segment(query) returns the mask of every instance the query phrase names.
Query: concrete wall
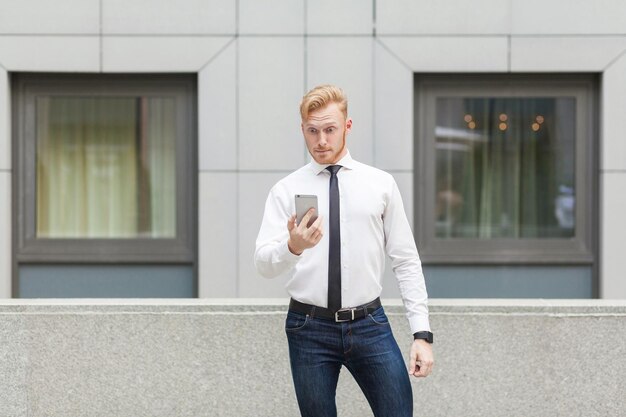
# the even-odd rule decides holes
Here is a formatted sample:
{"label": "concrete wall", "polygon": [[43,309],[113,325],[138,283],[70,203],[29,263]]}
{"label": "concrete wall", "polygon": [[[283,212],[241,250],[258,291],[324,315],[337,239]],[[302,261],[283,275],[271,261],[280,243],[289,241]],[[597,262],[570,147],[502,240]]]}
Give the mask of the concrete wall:
{"label": "concrete wall", "polygon": [[[626,257],[622,256],[622,231],[626,229],[626,139],[626,35],[626,1],[585,2],[525,0],[427,1],[401,0],[159,0],[1,0],[0,5],[0,231],[0,297],[10,297],[10,180],[11,176],[8,79],[10,72],[193,72],[199,77],[199,242],[200,246],[199,287],[201,297],[282,297],[282,282],[260,280],[250,262],[267,190],[278,178],[308,161],[298,127],[297,103],[304,91],[321,81],[342,84],[351,99],[351,113],[355,122],[350,147],[355,158],[390,171],[398,181],[409,215],[413,210],[413,74],[417,72],[513,72],[593,72],[602,74],[600,185],[600,295],[604,298],[626,298]],[[398,296],[394,285],[386,285],[386,296]]]}
{"label": "concrete wall", "polygon": [[[5,300],[0,303],[0,415],[4,417],[48,416],[111,416],[124,417],[217,416],[292,417],[298,414],[289,370],[287,346],[283,329],[286,306],[283,300],[222,300],[211,303],[204,301],[121,300],[31,301]],[[544,300],[530,301],[436,301],[431,304],[432,323],[435,334],[436,363],[433,375],[423,380],[412,380],[416,415],[458,417],[626,416],[626,343],[626,301],[561,302]],[[338,392],[340,416],[371,416],[365,398],[347,372],[342,372]],[[397,340],[405,353],[411,339],[403,309],[391,300],[384,302]]]}

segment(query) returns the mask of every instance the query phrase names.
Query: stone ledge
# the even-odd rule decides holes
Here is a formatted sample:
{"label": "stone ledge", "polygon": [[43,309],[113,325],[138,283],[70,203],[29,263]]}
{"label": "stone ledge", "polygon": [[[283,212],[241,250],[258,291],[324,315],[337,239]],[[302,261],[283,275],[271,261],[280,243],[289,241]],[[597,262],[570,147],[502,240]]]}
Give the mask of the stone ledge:
{"label": "stone ledge", "polygon": [[[287,310],[288,299],[243,299],[238,299],[0,299],[0,313],[66,313],[93,312],[122,313],[127,312],[140,313],[195,313],[240,312],[244,313],[283,312]],[[571,315],[626,315],[626,300],[595,300],[529,299],[432,299],[429,303],[430,314],[434,316],[441,314],[502,314],[517,315],[521,314],[544,315],[560,314]],[[383,304],[390,315],[404,313],[404,308],[400,299],[384,299]]]}
{"label": "stone ledge", "polygon": [[[218,416],[291,417],[298,415],[289,369],[287,344],[283,327],[287,298],[278,300],[240,299],[70,299],[0,300],[0,415],[14,417],[119,416],[124,417]],[[569,416],[623,417],[626,413],[623,399],[626,394],[626,344],[622,341],[626,332],[626,300],[446,300],[431,300],[431,322],[435,335],[436,370],[430,378],[412,381],[415,408],[420,415],[478,417],[527,416],[540,417]],[[341,372],[337,398],[339,414],[344,417],[372,416],[366,400],[347,372]],[[412,339],[400,300],[384,300],[393,331],[405,358]]]}

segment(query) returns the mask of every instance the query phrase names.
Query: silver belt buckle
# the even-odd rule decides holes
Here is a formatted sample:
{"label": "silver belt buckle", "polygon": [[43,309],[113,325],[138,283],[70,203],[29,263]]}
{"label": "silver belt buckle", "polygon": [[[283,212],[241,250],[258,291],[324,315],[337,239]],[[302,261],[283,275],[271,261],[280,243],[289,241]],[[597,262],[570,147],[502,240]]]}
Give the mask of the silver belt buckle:
{"label": "silver belt buckle", "polygon": [[[355,310],[354,308],[344,308],[346,309],[341,309],[336,312],[335,315],[335,321],[339,323],[340,322],[345,322],[352,321],[354,320]],[[351,318],[340,320],[338,316],[340,312],[347,312],[350,311],[351,313]]]}

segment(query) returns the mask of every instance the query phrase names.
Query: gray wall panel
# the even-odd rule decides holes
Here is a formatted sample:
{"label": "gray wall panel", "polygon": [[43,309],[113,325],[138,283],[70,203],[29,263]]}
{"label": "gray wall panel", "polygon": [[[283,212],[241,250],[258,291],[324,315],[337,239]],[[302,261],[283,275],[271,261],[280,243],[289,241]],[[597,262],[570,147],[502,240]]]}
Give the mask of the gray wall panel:
{"label": "gray wall panel", "polygon": [[113,266],[103,265],[21,265],[19,269],[19,298],[159,298],[180,298],[196,296],[196,285],[192,266],[144,265],[117,265]]}
{"label": "gray wall panel", "polygon": [[444,266],[426,265],[424,269],[429,296],[435,298],[559,298],[563,299],[572,298],[593,298],[592,268],[585,266],[529,266],[523,265],[513,266]]}

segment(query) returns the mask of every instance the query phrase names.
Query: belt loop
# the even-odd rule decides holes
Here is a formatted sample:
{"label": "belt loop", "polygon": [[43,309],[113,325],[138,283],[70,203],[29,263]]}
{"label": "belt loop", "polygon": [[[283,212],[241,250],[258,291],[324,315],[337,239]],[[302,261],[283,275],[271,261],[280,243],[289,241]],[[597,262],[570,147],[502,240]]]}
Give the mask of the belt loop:
{"label": "belt loop", "polygon": [[313,305],[311,311],[311,318],[315,318],[315,314],[316,306]]}

